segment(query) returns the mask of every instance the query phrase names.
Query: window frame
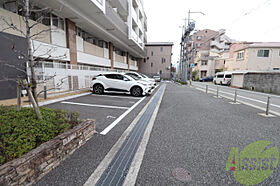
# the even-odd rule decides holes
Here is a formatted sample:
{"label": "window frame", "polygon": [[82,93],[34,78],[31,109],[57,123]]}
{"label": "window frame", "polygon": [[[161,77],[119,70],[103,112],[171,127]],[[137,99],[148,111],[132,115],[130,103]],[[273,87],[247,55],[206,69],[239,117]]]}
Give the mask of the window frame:
{"label": "window frame", "polygon": [[264,57],[268,58],[270,54],[270,50],[264,49],[259,49],[257,52],[257,57]]}

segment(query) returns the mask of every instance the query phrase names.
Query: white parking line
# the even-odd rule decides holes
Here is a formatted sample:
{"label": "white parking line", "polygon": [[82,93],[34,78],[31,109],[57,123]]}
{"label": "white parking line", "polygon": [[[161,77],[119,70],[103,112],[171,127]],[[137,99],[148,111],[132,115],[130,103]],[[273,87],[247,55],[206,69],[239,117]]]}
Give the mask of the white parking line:
{"label": "white parking line", "polygon": [[63,104],[68,104],[75,105],[84,106],[95,107],[104,108],[119,109],[127,110],[131,108],[127,107],[121,107],[117,106],[103,105],[89,104],[82,103],[68,102],[60,102]]}
{"label": "white parking line", "polygon": [[126,116],[136,107],[147,97],[144,97],[141,99],[130,108],[117,119],[111,124],[100,133],[101,135],[105,135],[113,129],[122,119]]}
{"label": "white parking line", "polygon": [[140,100],[141,98],[132,97],[124,96],[126,97],[122,96],[118,96],[106,95],[102,95],[92,94],[92,96],[101,97],[107,97],[118,98],[127,99],[131,99]]}

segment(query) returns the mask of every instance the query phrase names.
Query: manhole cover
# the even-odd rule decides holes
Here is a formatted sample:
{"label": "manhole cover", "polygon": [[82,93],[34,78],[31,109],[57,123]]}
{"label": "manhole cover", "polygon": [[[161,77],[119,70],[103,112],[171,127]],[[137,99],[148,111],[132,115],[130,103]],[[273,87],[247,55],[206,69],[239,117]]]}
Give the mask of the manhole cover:
{"label": "manhole cover", "polygon": [[190,173],[186,170],[182,168],[177,168],[173,170],[173,175],[175,178],[176,179],[180,181],[185,182],[191,181],[191,177]]}

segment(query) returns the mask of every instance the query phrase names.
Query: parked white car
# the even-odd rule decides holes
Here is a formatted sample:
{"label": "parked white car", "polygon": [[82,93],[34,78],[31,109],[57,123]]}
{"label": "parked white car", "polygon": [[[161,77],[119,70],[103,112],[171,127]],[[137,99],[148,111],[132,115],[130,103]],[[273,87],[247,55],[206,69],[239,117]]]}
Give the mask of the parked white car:
{"label": "parked white car", "polygon": [[114,92],[129,93],[134,96],[138,97],[139,96],[146,95],[150,94],[151,90],[151,87],[146,83],[137,81],[131,77],[120,73],[109,72],[107,73],[103,73],[93,78],[91,82],[91,89],[94,94],[101,94],[105,92]]}
{"label": "parked white car", "polygon": [[133,76],[137,78],[137,79],[148,83],[153,89],[156,85],[156,83],[154,79],[150,78],[145,75],[141,73],[133,72],[126,72],[125,75],[128,75],[133,77]]}
{"label": "parked white car", "polygon": [[161,80],[160,76],[158,75],[154,75],[153,78],[156,82],[160,82]]}
{"label": "parked white car", "polygon": [[231,84],[232,74],[231,72],[220,72],[216,73],[216,74],[213,81],[215,83],[213,84],[225,85],[229,85]]}

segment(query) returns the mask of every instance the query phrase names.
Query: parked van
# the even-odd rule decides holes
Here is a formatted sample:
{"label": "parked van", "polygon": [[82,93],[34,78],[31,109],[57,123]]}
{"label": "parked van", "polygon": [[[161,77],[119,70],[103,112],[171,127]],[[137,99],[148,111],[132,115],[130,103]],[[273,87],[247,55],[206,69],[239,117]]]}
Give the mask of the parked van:
{"label": "parked van", "polygon": [[213,84],[225,85],[229,85],[231,84],[232,72],[220,72],[216,73],[216,74],[213,81],[215,83]]}

